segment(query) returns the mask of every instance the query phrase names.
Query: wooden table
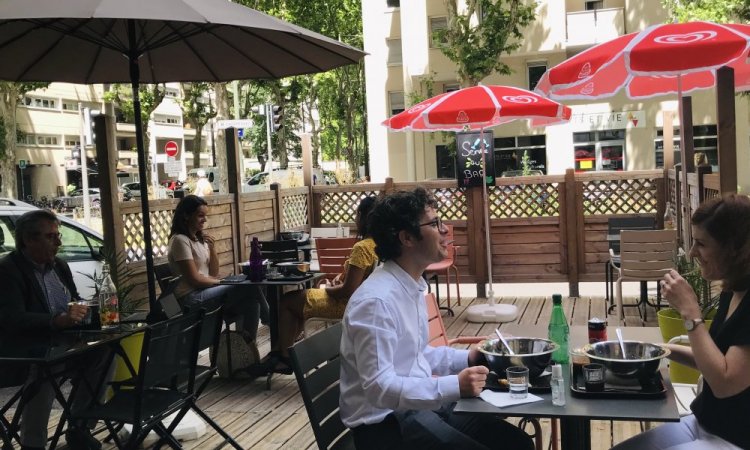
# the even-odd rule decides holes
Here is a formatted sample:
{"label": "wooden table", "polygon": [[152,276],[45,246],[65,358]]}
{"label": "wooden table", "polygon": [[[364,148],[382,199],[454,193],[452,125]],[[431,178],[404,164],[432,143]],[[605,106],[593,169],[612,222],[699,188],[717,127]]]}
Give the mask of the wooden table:
{"label": "wooden table", "polygon": [[[508,416],[559,418],[561,425],[561,442],[563,450],[589,450],[591,446],[590,419],[611,420],[673,422],[680,421],[673,388],[666,369],[662,367],[661,371],[667,395],[662,399],[590,399],[573,397],[569,389],[566,393],[566,406],[552,406],[550,393],[541,393],[542,401],[503,408],[498,408],[478,398],[464,399],[459,400],[455,409],[455,413],[472,414],[492,414]],[[623,329],[624,339],[629,340],[637,340],[649,342],[663,342],[658,327],[633,327]],[[528,325],[506,324],[502,326],[502,331],[514,336],[547,337],[547,327],[538,325]],[[587,326],[572,326],[569,342],[572,348],[584,345],[587,341]],[[567,366],[563,370],[566,387],[570,387],[570,372]],[[608,327],[608,337],[615,338],[615,327]]]}

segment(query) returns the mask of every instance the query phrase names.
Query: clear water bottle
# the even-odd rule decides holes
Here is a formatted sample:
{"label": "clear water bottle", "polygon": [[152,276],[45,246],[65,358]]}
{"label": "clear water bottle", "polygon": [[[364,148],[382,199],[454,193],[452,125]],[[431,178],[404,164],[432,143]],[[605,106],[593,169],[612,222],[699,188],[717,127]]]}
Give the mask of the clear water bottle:
{"label": "clear water bottle", "polygon": [[342,225],[341,222],[338,222],[336,232],[336,236],[340,238],[343,237],[344,237],[344,230]]}
{"label": "clear water bottle", "polygon": [[106,329],[116,327],[119,323],[119,310],[117,290],[111,278],[109,265],[105,263],[102,270],[102,283],[98,295],[100,321],[102,329]]}
{"label": "clear water bottle", "polygon": [[569,330],[569,326],[562,307],[562,296],[559,294],[553,294],[553,307],[548,329],[548,335],[549,339],[558,344],[558,349],[553,353],[552,358],[553,362],[560,364],[567,364],[569,361],[568,350]]}
{"label": "clear water bottle", "polygon": [[253,237],[252,241],[249,261],[250,273],[250,281],[257,282],[262,281],[264,277],[263,270],[263,260],[259,241],[257,237]]}
{"label": "clear water bottle", "polygon": [[552,372],[550,382],[551,391],[552,397],[552,401],[553,405],[558,406],[564,406],[566,402],[565,386],[564,379],[562,373],[562,366],[558,364],[552,366]]}

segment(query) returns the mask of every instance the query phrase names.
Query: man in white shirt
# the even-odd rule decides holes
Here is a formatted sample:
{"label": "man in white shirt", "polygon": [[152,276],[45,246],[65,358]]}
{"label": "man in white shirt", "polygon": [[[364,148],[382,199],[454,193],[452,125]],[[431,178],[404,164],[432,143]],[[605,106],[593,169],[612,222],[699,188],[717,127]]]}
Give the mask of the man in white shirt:
{"label": "man in white shirt", "polygon": [[488,370],[482,363],[484,358],[477,349],[461,350],[444,347],[432,347],[427,343],[428,329],[424,296],[427,286],[421,275],[427,266],[444,258],[447,251],[447,231],[436,212],[437,202],[423,188],[392,194],[379,201],[369,216],[371,234],[376,243],[376,253],[384,263],[357,290],[349,300],[344,317],[341,349],[340,414],[345,425],[352,429],[357,449],[425,448],[464,449],[533,449],[533,443],[526,433],[508,423],[493,417],[453,414],[453,408],[458,398],[478,396],[484,386]]}

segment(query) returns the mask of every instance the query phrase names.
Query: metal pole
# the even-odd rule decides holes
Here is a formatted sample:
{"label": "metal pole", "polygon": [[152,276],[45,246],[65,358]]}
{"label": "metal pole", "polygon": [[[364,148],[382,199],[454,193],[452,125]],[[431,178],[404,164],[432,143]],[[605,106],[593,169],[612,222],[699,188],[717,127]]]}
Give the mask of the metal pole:
{"label": "metal pole", "polygon": [[25,190],[25,186],[23,173],[24,169],[19,167],[21,179],[21,199],[22,201],[26,201]]}
{"label": "metal pole", "polygon": [[86,144],[85,139],[87,122],[86,117],[89,116],[90,112],[89,108],[82,106],[84,105],[79,101],[79,110],[81,114],[81,132],[79,137],[80,139],[80,166],[82,177],[82,183],[84,222],[88,227],[90,224],[89,186],[86,151]]}
{"label": "metal pole", "polygon": [[272,182],[274,178],[273,176],[272,161],[272,139],[271,135],[272,131],[272,126],[271,122],[273,113],[271,104],[265,103],[266,126],[267,138],[267,166],[266,170],[269,175],[269,180]]}

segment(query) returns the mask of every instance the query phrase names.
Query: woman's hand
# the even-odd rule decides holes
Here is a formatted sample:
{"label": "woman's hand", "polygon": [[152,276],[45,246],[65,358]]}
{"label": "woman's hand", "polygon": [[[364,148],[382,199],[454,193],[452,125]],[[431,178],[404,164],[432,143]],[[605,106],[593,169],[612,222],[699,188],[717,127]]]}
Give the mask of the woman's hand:
{"label": "woman's hand", "polygon": [[338,286],[343,284],[342,277],[343,274],[338,274],[330,281],[330,285],[333,286]]}
{"label": "woman's hand", "polygon": [[204,234],[203,237],[204,240],[208,246],[211,251],[214,247],[215,242],[215,238],[213,236]]}
{"label": "woman's hand", "polygon": [[670,270],[663,278],[661,282],[662,295],[668,300],[669,304],[679,312],[683,318],[690,319],[695,319],[700,318],[701,312],[697,296],[691,287],[683,277],[676,270]]}

